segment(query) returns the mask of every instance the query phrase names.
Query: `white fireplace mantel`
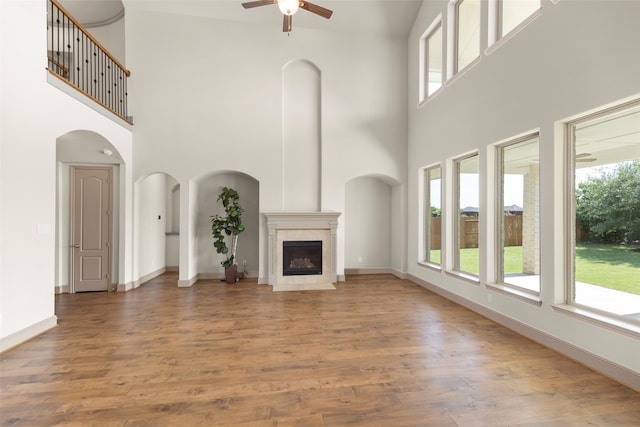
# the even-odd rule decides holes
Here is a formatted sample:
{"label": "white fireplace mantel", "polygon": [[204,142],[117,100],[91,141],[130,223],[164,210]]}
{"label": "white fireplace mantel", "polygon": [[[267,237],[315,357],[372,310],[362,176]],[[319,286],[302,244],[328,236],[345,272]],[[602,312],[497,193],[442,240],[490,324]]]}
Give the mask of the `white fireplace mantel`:
{"label": "white fireplace mantel", "polygon": [[[269,212],[264,214],[267,220],[268,234],[268,262],[269,284],[274,286],[289,284],[295,282],[316,283],[337,283],[337,240],[336,235],[338,223],[339,212]],[[323,271],[322,275],[298,276],[282,276],[282,244],[283,240],[323,240]]]}

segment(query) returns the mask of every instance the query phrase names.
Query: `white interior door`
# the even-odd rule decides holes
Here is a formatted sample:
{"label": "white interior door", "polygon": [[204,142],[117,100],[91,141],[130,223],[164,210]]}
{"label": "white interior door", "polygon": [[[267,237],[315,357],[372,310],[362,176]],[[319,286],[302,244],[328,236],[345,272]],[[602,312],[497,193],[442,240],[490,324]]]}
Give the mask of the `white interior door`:
{"label": "white interior door", "polygon": [[83,167],[77,166],[72,168],[71,215],[71,227],[72,265],[71,292],[108,291],[110,281],[111,192],[111,168],[91,167]]}

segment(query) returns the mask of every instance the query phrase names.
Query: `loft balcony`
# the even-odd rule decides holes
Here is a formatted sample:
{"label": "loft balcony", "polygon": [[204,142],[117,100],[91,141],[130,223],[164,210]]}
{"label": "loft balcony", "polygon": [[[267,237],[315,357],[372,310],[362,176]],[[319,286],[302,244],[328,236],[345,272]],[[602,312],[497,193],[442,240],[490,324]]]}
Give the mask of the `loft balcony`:
{"label": "loft balcony", "polygon": [[48,70],[50,75],[131,125],[133,124],[132,118],[128,115],[127,90],[127,83],[130,72],[79,22],[56,0],[48,0],[47,21]]}

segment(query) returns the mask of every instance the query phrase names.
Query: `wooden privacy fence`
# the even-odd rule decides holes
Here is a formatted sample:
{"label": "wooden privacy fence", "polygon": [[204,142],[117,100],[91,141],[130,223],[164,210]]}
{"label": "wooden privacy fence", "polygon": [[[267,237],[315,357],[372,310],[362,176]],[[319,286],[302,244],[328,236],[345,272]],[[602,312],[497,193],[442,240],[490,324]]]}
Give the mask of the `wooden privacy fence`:
{"label": "wooden privacy fence", "polygon": [[[478,248],[478,217],[467,217],[461,216],[459,226],[460,234],[460,248]],[[509,215],[504,217],[504,246],[522,246],[522,228],[523,226],[522,215]],[[431,249],[441,249],[441,217],[432,217],[430,227],[430,245]]]}

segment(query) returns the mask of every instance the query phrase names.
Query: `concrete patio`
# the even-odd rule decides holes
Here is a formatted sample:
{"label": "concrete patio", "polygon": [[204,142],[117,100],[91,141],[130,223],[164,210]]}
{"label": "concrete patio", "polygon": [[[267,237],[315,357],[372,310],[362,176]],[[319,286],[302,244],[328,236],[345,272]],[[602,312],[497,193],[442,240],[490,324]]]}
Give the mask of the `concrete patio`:
{"label": "concrete patio", "polygon": [[[634,318],[640,320],[640,295],[634,294],[585,283],[576,282],[576,302],[583,305],[595,308],[615,314]],[[505,276],[505,283],[511,284],[526,289],[537,292],[539,288],[540,279],[539,275],[511,274]]]}

